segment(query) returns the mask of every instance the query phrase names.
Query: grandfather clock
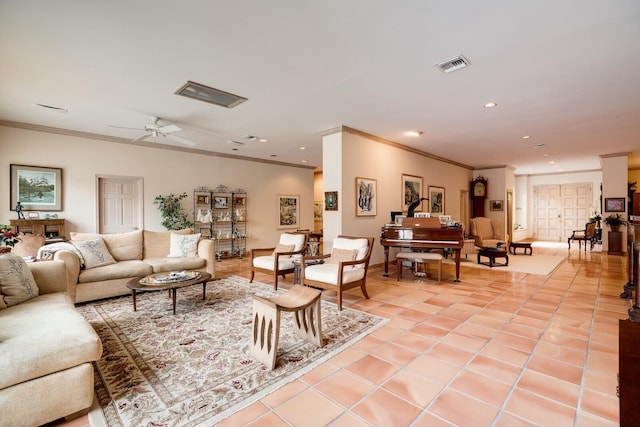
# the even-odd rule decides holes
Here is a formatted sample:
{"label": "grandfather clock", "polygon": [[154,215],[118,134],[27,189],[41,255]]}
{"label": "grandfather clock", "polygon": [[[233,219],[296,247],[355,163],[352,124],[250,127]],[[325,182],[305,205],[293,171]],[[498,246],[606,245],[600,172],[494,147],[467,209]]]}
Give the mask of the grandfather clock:
{"label": "grandfather clock", "polygon": [[473,202],[472,205],[473,209],[472,213],[472,217],[483,217],[485,213],[485,200],[487,196],[487,180],[479,175],[475,180],[471,182],[471,186],[470,195]]}

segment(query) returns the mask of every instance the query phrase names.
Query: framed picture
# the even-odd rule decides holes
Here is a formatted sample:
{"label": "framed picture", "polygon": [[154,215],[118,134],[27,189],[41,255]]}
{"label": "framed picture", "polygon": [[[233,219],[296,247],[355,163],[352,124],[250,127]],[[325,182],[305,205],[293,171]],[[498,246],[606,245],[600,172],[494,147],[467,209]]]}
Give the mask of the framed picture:
{"label": "framed picture", "polygon": [[625,198],[605,198],[605,212],[624,212],[625,210]]}
{"label": "framed picture", "polygon": [[356,177],[356,216],[377,216],[377,183],[376,179]]}
{"label": "framed picture", "polygon": [[314,219],[315,221],[319,221],[322,220],[322,201],[314,201]]}
{"label": "framed picture", "polygon": [[209,195],[197,195],[196,198],[196,203],[199,205],[209,205]]}
{"label": "framed picture", "polygon": [[503,200],[490,200],[490,210],[493,211],[503,211]]}
{"label": "framed picture", "polygon": [[395,215],[394,221],[395,225],[401,226],[403,222],[406,217],[407,216],[401,215],[397,215],[396,217]]}
{"label": "framed picture", "polygon": [[325,211],[337,211],[338,209],[338,193],[337,191],[333,191],[331,192],[325,192]]}
{"label": "framed picture", "polygon": [[27,214],[27,218],[32,219],[36,219],[40,218],[39,212],[28,212]]}
{"label": "framed picture", "polygon": [[10,206],[11,210],[15,210],[18,201],[20,202],[23,210],[56,211],[62,211],[62,168],[53,168],[10,164]]}
{"label": "framed picture", "polygon": [[216,196],[213,198],[214,202],[214,209],[228,209],[229,207],[229,198],[227,197],[220,196]]}
{"label": "framed picture", "polygon": [[246,197],[244,196],[234,196],[233,202],[234,204],[234,206],[246,206]]}
{"label": "framed picture", "polygon": [[278,217],[278,228],[299,228],[299,201],[300,197],[297,195],[277,195]]}
{"label": "framed picture", "polygon": [[[402,210],[407,211],[410,205],[414,202],[422,198],[423,184],[423,178],[421,177],[406,174],[402,174],[402,185],[401,189],[402,199]],[[414,211],[422,211],[421,206],[417,206],[419,208]]]}
{"label": "framed picture", "polygon": [[416,218],[430,218],[431,214],[430,212],[418,212],[414,214],[415,219]]}
{"label": "framed picture", "polygon": [[429,209],[430,213],[438,215],[444,214],[445,210],[445,188],[433,186],[428,186]]}
{"label": "framed picture", "polygon": [[439,220],[441,225],[448,225],[451,221],[451,216],[449,215],[439,215]]}

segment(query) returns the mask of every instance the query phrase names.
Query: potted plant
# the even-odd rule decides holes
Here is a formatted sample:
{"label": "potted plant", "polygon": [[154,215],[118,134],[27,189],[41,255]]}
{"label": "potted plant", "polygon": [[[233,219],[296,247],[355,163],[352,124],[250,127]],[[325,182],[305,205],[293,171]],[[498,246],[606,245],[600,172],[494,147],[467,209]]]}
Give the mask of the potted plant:
{"label": "potted plant", "polygon": [[9,225],[0,224],[0,253],[9,252],[14,245],[22,239],[17,238],[18,234],[12,231]]}
{"label": "potted plant", "polygon": [[161,224],[168,230],[178,230],[187,228],[191,228],[194,226],[193,222],[189,221],[187,217],[187,213],[183,211],[180,202],[180,201],[188,196],[186,192],[176,196],[172,193],[166,196],[159,195],[154,200],[154,204],[157,204],[162,216],[162,220]]}
{"label": "potted plant", "polygon": [[614,214],[612,214],[605,218],[604,222],[610,227],[612,231],[619,231],[620,226],[622,225],[626,225],[624,220],[622,216],[619,214],[612,215]]}

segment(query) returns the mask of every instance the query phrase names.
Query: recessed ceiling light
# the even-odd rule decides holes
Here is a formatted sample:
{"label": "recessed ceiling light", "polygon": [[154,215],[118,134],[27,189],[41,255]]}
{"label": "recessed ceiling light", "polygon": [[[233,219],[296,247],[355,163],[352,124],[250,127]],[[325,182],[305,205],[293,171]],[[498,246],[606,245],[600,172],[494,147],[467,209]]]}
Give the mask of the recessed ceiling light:
{"label": "recessed ceiling light", "polygon": [[546,153],[542,155],[545,157],[549,157],[549,155],[550,154]]}
{"label": "recessed ceiling light", "polygon": [[484,105],[484,108],[493,108],[497,106],[498,104],[494,102],[489,102]]}
{"label": "recessed ceiling light", "polygon": [[301,159],[301,163],[308,163],[308,160],[303,159],[302,161]]}
{"label": "recessed ceiling light", "polygon": [[413,130],[411,131],[407,131],[405,134],[405,135],[413,137],[418,137],[422,135],[425,132],[417,130]]}
{"label": "recessed ceiling light", "polygon": [[542,144],[536,144],[532,146],[530,147],[534,149],[539,149],[544,147],[546,145],[541,143]]}
{"label": "recessed ceiling light", "polygon": [[298,149],[302,150],[306,150],[306,147],[303,146]]}
{"label": "recessed ceiling light", "polygon": [[556,162],[552,160],[548,162],[551,164],[554,164]]}
{"label": "recessed ceiling light", "polygon": [[526,136],[522,136],[522,139],[528,139],[531,137],[528,135],[524,135]]}
{"label": "recessed ceiling light", "polygon": [[260,141],[258,142],[265,143],[269,140],[262,138],[258,140]]}

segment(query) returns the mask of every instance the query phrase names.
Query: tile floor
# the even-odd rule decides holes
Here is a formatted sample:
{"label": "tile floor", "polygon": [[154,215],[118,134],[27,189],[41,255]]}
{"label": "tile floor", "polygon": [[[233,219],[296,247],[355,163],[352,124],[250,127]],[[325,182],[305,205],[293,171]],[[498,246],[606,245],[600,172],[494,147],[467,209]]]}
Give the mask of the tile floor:
{"label": "tile floor", "polygon": [[[344,306],[369,312],[391,319],[387,324],[314,370],[219,423],[219,426],[433,426],[614,426],[619,424],[619,405],[616,393],[618,362],[618,319],[626,319],[629,302],[618,298],[626,279],[626,257],[566,249],[566,245],[553,244],[534,248],[536,253],[568,254],[568,260],[549,276],[501,272],[498,267],[488,272],[463,266],[459,283],[453,283],[453,267],[445,264],[441,283],[407,274],[397,283],[394,267],[390,267],[390,276],[384,278],[382,266],[371,267],[368,278],[369,300],[364,300],[359,289],[348,291]],[[218,272],[250,277],[246,260],[225,260],[219,264]],[[61,423],[55,425],[78,426],[89,425],[84,417],[73,424]],[[267,275],[256,274],[256,281],[273,283]],[[325,291],[323,298],[333,300],[335,295]],[[283,288],[293,281],[288,275]]]}

